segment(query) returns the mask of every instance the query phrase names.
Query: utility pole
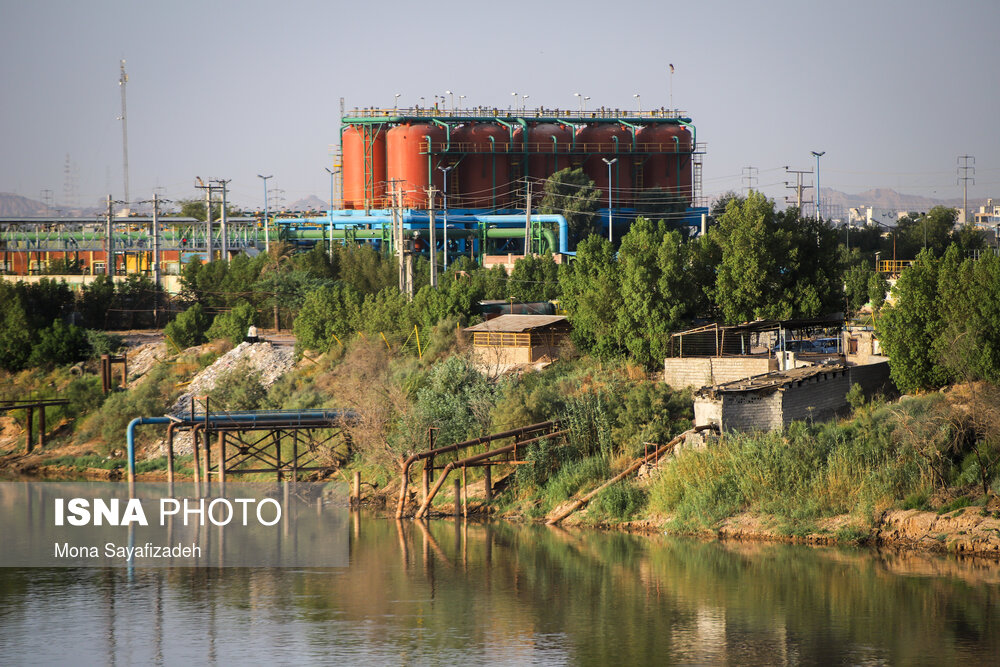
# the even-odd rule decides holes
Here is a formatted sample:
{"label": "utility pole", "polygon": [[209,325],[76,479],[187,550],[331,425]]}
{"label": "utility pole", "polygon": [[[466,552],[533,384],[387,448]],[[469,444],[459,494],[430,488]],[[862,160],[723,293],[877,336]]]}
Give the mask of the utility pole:
{"label": "utility pole", "polygon": [[122,121],[123,143],[123,173],[125,206],[130,208],[129,187],[129,174],[128,159],[127,136],[126,92],[126,86],[128,79],[125,69],[125,59],[120,60],[120,78],[119,83],[121,91],[121,105],[122,111],[120,119]]}
{"label": "utility pole", "polygon": [[429,205],[428,213],[429,217],[430,278],[430,283],[431,287],[436,289],[438,285],[437,263],[436,252],[436,238],[435,203],[436,189],[432,186],[427,190]]}
{"label": "utility pole", "polygon": [[957,169],[958,173],[958,181],[962,183],[963,187],[963,218],[964,224],[968,224],[968,202],[967,195],[968,183],[971,179],[975,185],[974,175],[975,177],[975,157],[970,155],[963,155],[958,157],[959,165]]}
{"label": "utility pole", "polygon": [[211,183],[205,185],[200,178],[196,178],[196,188],[205,190],[206,194],[206,240],[207,262],[214,261],[213,251],[212,228],[212,195],[215,188]]}
{"label": "utility pole", "polygon": [[159,207],[160,203],[159,194],[154,192],[153,201],[153,212],[151,232],[152,232],[152,249],[153,247],[152,268],[153,280],[155,289],[154,298],[154,324],[158,324],[158,314],[159,292],[161,284],[160,265],[160,239],[159,216]]}
{"label": "utility pole", "polygon": [[106,223],[105,236],[106,258],[106,275],[113,277],[115,273],[114,241],[113,234],[113,202],[112,197],[109,193],[107,197]]}
{"label": "utility pole", "polygon": [[742,179],[746,195],[749,195],[749,192],[755,188],[758,182],[758,176],[759,172],[758,168],[751,166],[747,166],[742,169]]}
{"label": "utility pole", "polygon": [[816,198],[816,214],[815,218],[818,223],[821,219],[821,200],[820,177],[820,157],[824,156],[826,151],[811,151],[811,154],[815,157],[816,161],[815,200]]}
{"label": "utility pole", "polygon": [[451,165],[446,167],[438,165],[438,169],[442,171],[444,176],[443,181],[443,249],[444,253],[443,258],[443,270],[447,273],[448,265],[448,182],[449,172],[453,169],[455,165]]}
{"label": "utility pole", "polygon": [[229,247],[228,249],[227,208],[227,188],[228,184],[231,180],[216,179],[214,182],[219,184],[219,188],[222,194],[221,200],[220,223],[221,238],[220,259],[224,261],[228,261]]}
{"label": "utility pole", "polygon": [[532,201],[531,196],[531,182],[530,179],[527,183],[526,198],[525,221],[524,255],[527,257],[531,254],[531,205]]}
{"label": "utility pole", "polygon": [[265,176],[258,174],[258,178],[262,179],[264,183],[264,221],[265,243],[265,252],[269,252],[269,235],[268,204],[268,199],[267,180],[273,177],[273,173],[272,175]]}
{"label": "utility pole", "polygon": [[[796,184],[793,186],[786,182],[785,184],[786,188],[796,190],[795,203],[801,214],[803,204],[808,202],[804,202],[803,197],[803,190],[813,186],[803,184],[803,175],[813,173],[812,170],[793,170],[786,166],[786,174],[796,174]],[[792,197],[786,197],[786,203],[791,203]]]}

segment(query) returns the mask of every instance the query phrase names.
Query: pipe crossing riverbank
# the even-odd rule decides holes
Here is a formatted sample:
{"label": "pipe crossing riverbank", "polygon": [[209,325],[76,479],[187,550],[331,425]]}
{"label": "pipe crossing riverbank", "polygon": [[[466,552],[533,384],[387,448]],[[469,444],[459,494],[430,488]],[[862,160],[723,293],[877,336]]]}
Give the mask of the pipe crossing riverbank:
{"label": "pipe crossing riverbank", "polygon": [[[396,514],[396,518],[403,518],[408,494],[409,475],[412,464],[420,460],[424,461],[422,485],[422,492],[425,504],[429,504],[428,497],[432,498],[440,487],[447,472],[443,474],[435,488],[434,494],[430,492],[435,457],[483,445],[487,449],[483,458],[472,457],[475,461],[465,459],[451,463],[484,466],[486,474],[486,501],[491,499],[491,466],[517,462],[516,451],[518,447],[546,437],[554,437],[560,424],[560,420],[551,420],[435,448],[431,439],[431,449],[416,453],[401,461],[401,485]],[[511,445],[500,449],[490,450],[490,443],[508,438],[514,438],[515,442]],[[495,456],[515,453],[514,458],[501,461],[492,461]],[[449,471],[455,467],[448,468],[449,464],[441,468]]]}
{"label": "pipe crossing riverbank", "polygon": [[605,489],[622,480],[638,470],[641,466],[651,461],[658,461],[660,457],[672,450],[690,435],[704,430],[715,429],[715,425],[702,425],[686,431],[675,437],[671,441],[638,459],[625,470],[599,486],[595,489],[574,501],[569,506],[554,513],[547,518],[546,525],[555,525],[580,509]]}

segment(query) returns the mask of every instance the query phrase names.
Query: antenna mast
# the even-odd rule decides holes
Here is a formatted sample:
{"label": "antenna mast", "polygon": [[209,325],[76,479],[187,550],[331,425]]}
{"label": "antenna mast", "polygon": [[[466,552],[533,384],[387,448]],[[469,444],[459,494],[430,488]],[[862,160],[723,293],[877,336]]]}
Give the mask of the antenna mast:
{"label": "antenna mast", "polygon": [[128,79],[125,69],[125,59],[120,60],[120,76],[119,83],[121,90],[121,103],[122,111],[119,120],[122,120],[123,144],[123,170],[124,192],[124,199],[126,208],[130,206],[129,189],[129,175],[128,158],[127,135],[126,93],[126,86]]}

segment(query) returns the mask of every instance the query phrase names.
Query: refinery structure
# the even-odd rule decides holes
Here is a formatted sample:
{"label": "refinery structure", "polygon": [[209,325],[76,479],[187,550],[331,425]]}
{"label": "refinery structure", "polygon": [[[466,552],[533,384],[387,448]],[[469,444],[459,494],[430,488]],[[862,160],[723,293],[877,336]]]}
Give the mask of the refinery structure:
{"label": "refinery structure", "polygon": [[[330,173],[340,177],[330,210],[320,214],[260,216],[202,221],[156,215],[144,218],[115,216],[109,199],[108,213],[96,220],[0,218],[0,273],[23,275],[42,272],[54,261],[74,261],[85,275],[143,273],[158,281],[161,275],[177,274],[186,261],[228,259],[238,252],[257,253],[278,238],[304,248],[321,243],[368,243],[387,253],[410,256],[434,253],[445,266],[461,255],[488,264],[490,257],[549,252],[571,256],[575,250],[562,212],[538,213],[546,180],[561,169],[580,168],[602,194],[598,225],[617,241],[636,216],[635,204],[652,199],[669,200],[687,224],[698,226],[706,209],[700,206],[701,145],[691,119],[676,111],[662,109],[647,111],[472,108],[474,109],[355,109],[341,117],[340,153]],[[206,211],[225,199],[225,180],[206,187]]]}

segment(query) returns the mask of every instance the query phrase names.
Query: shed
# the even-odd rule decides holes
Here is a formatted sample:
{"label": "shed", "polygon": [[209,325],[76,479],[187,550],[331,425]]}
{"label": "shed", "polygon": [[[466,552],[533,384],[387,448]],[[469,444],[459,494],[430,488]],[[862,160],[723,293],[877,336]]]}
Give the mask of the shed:
{"label": "shed", "polygon": [[565,316],[553,315],[505,314],[465,329],[472,336],[473,350],[478,362],[489,367],[509,367],[555,360],[559,355],[560,348],[568,337],[570,326]]}

